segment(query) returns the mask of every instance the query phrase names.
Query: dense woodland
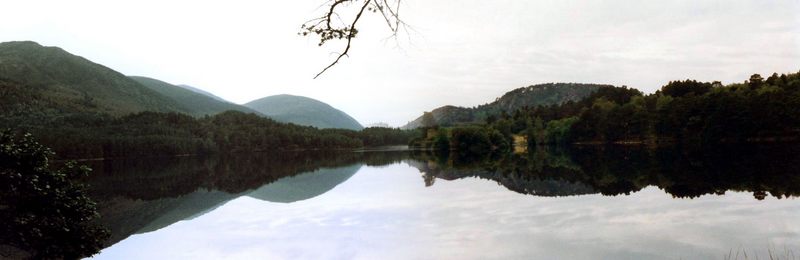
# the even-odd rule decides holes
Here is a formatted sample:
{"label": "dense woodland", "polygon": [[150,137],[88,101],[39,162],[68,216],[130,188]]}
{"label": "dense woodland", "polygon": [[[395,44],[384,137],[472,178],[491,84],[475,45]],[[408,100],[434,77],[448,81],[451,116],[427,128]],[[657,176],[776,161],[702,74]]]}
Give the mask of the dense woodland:
{"label": "dense woodland", "polygon": [[53,149],[60,158],[97,158],[194,154],[205,154],[221,152],[243,152],[285,150],[336,149],[353,149],[368,146],[377,146],[397,144],[406,144],[411,137],[417,135],[416,131],[385,128],[369,128],[359,131],[336,129],[319,129],[312,127],[281,123],[253,114],[248,114],[236,111],[229,111],[217,115],[195,118],[184,114],[172,113],[142,112],[119,117],[102,114],[75,114],[46,118],[9,117],[0,119],[0,126],[11,127],[18,131],[31,132],[39,140]]}
{"label": "dense woodland", "polygon": [[797,141],[800,136],[800,74],[780,74],[775,73],[765,79],[756,73],[746,81],[725,86],[718,82],[699,82],[694,80],[672,81],[653,94],[645,95],[638,90],[625,87],[602,87],[587,97],[579,101],[547,106],[525,107],[509,113],[503,112],[496,116],[489,116],[485,123],[472,126],[440,127],[430,113],[422,117],[427,130],[427,137],[414,140],[410,144],[440,150],[506,150],[514,141],[514,136],[526,136],[529,145],[576,144],[605,144],[609,143],[661,145],[667,144],[694,145],[755,142],[776,142]]}

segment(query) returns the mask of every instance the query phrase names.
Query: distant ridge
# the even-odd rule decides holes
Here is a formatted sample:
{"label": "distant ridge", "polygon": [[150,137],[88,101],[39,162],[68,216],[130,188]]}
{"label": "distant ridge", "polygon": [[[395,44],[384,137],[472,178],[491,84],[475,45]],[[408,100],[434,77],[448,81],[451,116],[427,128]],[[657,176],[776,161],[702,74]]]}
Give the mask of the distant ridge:
{"label": "distant ridge", "polygon": [[[474,122],[482,121],[491,115],[497,115],[503,112],[510,112],[523,107],[530,107],[552,105],[564,103],[570,101],[577,101],[589,95],[602,87],[611,87],[611,85],[573,83],[548,83],[519,88],[508,92],[494,101],[490,103],[476,107],[470,108],[451,106],[450,105],[437,108],[430,112],[438,124],[446,126]],[[422,126],[422,115],[402,127],[404,129],[410,129],[417,128]]]}
{"label": "distant ridge", "polygon": [[187,85],[181,84],[177,85],[175,86],[177,86],[194,92],[205,95],[214,99],[224,102],[231,103],[231,102],[226,100],[211,93],[195,87]]}
{"label": "distant ridge", "polygon": [[261,114],[253,110],[243,106],[231,103],[201,90],[193,90],[183,87],[174,85],[158,80],[150,78],[138,76],[130,76],[130,78],[138,82],[144,86],[172,99],[181,106],[187,108],[191,114],[195,116],[212,115],[230,110],[239,111],[247,113]]}
{"label": "distant ridge", "polygon": [[278,121],[322,128],[333,128],[357,130],[364,129],[361,124],[346,113],[320,101],[306,97],[283,94],[266,97],[243,104],[248,107]]}

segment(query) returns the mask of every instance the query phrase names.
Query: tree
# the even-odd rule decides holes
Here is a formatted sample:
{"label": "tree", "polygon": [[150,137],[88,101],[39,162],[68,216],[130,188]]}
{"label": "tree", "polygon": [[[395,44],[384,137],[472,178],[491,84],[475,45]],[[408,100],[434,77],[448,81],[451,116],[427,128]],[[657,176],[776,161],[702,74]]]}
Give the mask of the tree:
{"label": "tree", "polygon": [[108,235],[106,231],[94,224],[98,215],[94,203],[85,194],[83,186],[72,182],[75,178],[88,173],[89,169],[70,162],[57,169],[53,169],[48,162],[53,153],[47,148],[34,141],[28,133],[18,140],[8,131],[1,131],[0,136],[0,244],[9,245],[31,254],[31,258],[40,259],[75,259],[93,255],[99,251]]}
{"label": "tree", "polygon": [[452,129],[451,130],[451,149],[465,153],[481,154],[491,152],[493,143],[492,145],[487,129],[476,127],[457,127]]}
{"label": "tree", "polygon": [[706,82],[699,82],[695,80],[688,80],[683,81],[671,81],[666,85],[661,88],[661,93],[668,96],[675,97],[681,97],[689,95],[695,95],[697,96],[702,95],[708,92],[712,89],[713,84]]}
{"label": "tree", "polygon": [[753,74],[750,78],[748,82],[749,86],[753,89],[757,89],[758,88],[762,85],[764,80],[762,76],[758,74]]}
{"label": "tree", "polygon": [[[336,59],[318,73],[314,78],[316,78],[335,65],[344,57],[348,55],[353,40],[358,34],[357,25],[365,12],[380,14],[385,21],[394,38],[400,30],[408,27],[400,18],[400,14],[401,0],[329,0],[325,13],[319,17],[309,20],[301,25],[301,31],[299,35],[306,36],[315,35],[319,37],[320,41],[317,45],[322,46],[332,40],[344,40],[346,44],[342,52],[338,55]],[[355,13],[352,18],[344,19],[341,17],[348,12]]]}
{"label": "tree", "polygon": [[446,152],[450,150],[450,141],[448,137],[445,129],[441,129],[443,130],[438,131],[433,140],[432,147],[433,150],[437,152]]}

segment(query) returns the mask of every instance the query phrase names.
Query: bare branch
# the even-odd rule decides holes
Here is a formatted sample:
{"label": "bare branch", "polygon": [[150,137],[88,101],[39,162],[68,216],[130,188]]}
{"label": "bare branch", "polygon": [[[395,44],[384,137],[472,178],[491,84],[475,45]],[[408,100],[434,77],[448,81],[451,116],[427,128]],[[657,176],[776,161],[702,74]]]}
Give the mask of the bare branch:
{"label": "bare branch", "polygon": [[[340,61],[344,57],[348,55],[353,40],[359,32],[356,26],[358,22],[366,11],[376,13],[380,13],[391,33],[390,38],[396,38],[398,33],[401,29],[408,31],[407,26],[399,17],[400,0],[327,0],[325,4],[330,4],[327,8],[327,12],[318,18],[312,19],[302,24],[300,35],[304,36],[315,35],[320,38],[318,45],[321,46],[331,40],[346,40],[346,45],[343,51],[334,60],[313,78],[317,78]],[[340,12],[350,13],[350,3],[356,3],[362,1],[364,2],[359,7],[355,16],[349,23],[345,22],[340,16]],[[391,1],[396,1],[396,7],[390,4]],[[333,21],[338,19],[338,23]]]}
{"label": "bare branch", "polygon": [[[353,21],[352,25],[350,27],[349,33],[347,36],[347,44],[345,49],[331,64],[326,67],[313,78],[315,79],[321,75],[330,68],[337,64],[342,57],[347,56],[348,52],[351,47],[351,43],[357,32],[357,30],[355,30],[355,26],[361,17],[364,11],[372,0],[366,0],[364,5],[363,5]],[[345,0],[339,0],[342,1],[347,1]]]}

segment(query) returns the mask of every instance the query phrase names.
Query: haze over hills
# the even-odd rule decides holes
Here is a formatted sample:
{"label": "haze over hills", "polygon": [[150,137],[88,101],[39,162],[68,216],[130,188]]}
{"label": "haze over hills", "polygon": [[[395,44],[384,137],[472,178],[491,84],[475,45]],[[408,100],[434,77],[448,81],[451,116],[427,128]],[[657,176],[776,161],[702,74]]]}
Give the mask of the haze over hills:
{"label": "haze over hills", "polygon": [[338,128],[358,130],[363,128],[358,122],[345,113],[317,100],[297,96],[279,95],[252,102],[250,105],[267,113],[260,112],[248,107],[232,103],[203,90],[185,85],[177,86],[152,78],[137,76],[126,76],[109,68],[72,54],[58,47],[46,47],[30,41],[0,43],[0,110],[5,118],[48,118],[59,115],[80,113],[85,114],[108,114],[114,116],[121,116],[142,111],[165,112],[176,112],[195,116],[212,115],[231,110],[268,116],[278,121],[314,126],[321,128]]}
{"label": "haze over hills", "polygon": [[[531,107],[561,104],[570,101],[577,101],[588,96],[601,87],[611,87],[610,85],[571,83],[548,83],[519,88],[508,92],[491,103],[471,108],[459,107],[448,105],[434,109],[431,113],[438,124],[445,126],[481,121],[485,120],[489,115],[497,115],[503,112],[510,112],[523,107]],[[422,116],[421,116],[400,128],[407,129],[412,129],[422,126]]]}
{"label": "haze over hills", "polygon": [[[33,42],[9,42],[0,44],[0,91],[0,107],[4,116],[26,118],[76,113],[107,114],[118,116],[145,111],[182,113],[196,116],[211,115],[230,110],[265,115],[277,121],[324,128],[334,128],[360,130],[364,127],[349,115],[320,101],[305,97],[289,95],[276,95],[252,101],[244,105],[234,104],[203,90],[188,86],[177,86],[151,78],[135,76],[128,77],[111,69],[65,51],[56,47],[45,47]],[[576,101],[607,85],[564,83],[551,83],[520,88],[509,92],[490,103],[472,108],[444,106],[431,111],[438,124],[446,126],[485,120],[488,116],[513,111],[521,107],[558,104],[569,101]],[[402,128],[409,129],[421,126],[422,117],[408,123]]]}
{"label": "haze over hills", "polygon": [[121,115],[144,111],[189,113],[188,109],[178,104],[169,98],[143,86],[137,82],[116,71],[69,53],[57,47],[44,47],[33,41],[0,43],[0,83],[3,87],[2,106],[4,116],[29,116],[74,113],[105,113],[113,115]]}
{"label": "haze over hills", "polygon": [[357,130],[363,129],[362,125],[346,113],[320,101],[306,97],[283,94],[263,98],[246,103],[245,106],[255,110],[279,122],[285,122],[321,128],[333,128]]}
{"label": "haze over hills", "polygon": [[192,86],[181,84],[177,85],[176,86],[201,94],[205,95],[219,101],[230,103],[232,103],[231,102],[224,99],[211,93],[201,89]]}
{"label": "haze over hills", "polygon": [[246,107],[228,102],[207,92],[197,89],[187,89],[189,88],[174,85],[158,80],[150,78],[138,76],[129,76],[144,86],[174,100],[176,102],[183,107],[187,108],[190,113],[195,116],[212,115],[230,110],[259,114],[258,112]]}

